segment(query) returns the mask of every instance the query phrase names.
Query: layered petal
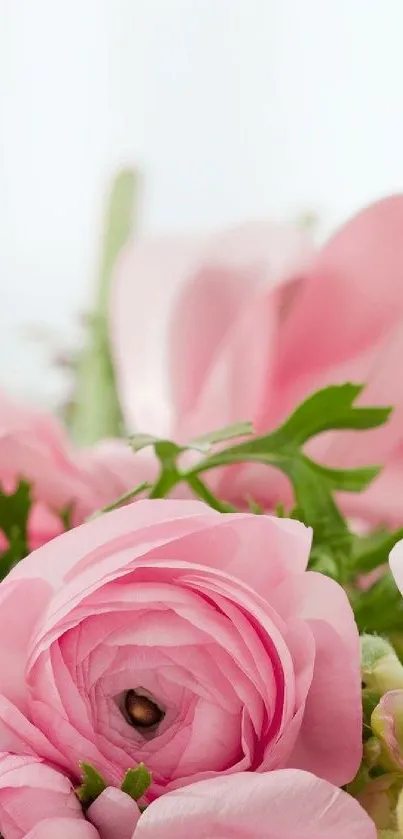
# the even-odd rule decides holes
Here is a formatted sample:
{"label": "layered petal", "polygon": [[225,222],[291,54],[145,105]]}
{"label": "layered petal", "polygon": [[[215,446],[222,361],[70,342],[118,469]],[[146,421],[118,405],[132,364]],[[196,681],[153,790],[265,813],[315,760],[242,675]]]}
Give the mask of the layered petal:
{"label": "layered petal", "polygon": [[[361,732],[358,639],[350,606],[340,586],[306,570],[312,534],[301,522],[248,514],[222,515],[195,501],[144,500],[107,514],[67,533],[38,550],[11,572],[0,592],[6,603],[4,632],[17,631],[5,661],[6,677],[0,702],[0,748],[45,757],[79,780],[81,759],[92,763],[111,785],[119,786],[126,770],[143,761],[153,775],[150,800],[171,789],[214,776],[297,765],[343,785],[350,780],[359,765]],[[341,748],[334,724],[335,714],[342,722],[350,746]],[[34,598],[27,606],[28,623],[19,628],[19,615],[31,591]],[[151,722],[142,723],[144,708],[151,712]],[[335,706],[336,697],[343,697],[340,710]]]}
{"label": "layered petal", "polygon": [[376,839],[375,825],[356,801],[336,787],[307,773],[294,770],[284,770],[265,774],[240,774],[235,777],[224,777],[198,783],[167,795],[151,805],[141,818],[135,833],[135,839],[187,839],[191,836],[195,839],[227,839],[230,835],[241,839],[321,839],[339,839],[344,836],[354,839]]}
{"label": "layered petal", "polygon": [[177,435],[184,438],[240,420],[257,420],[263,393],[270,388],[279,325],[295,296],[299,277],[304,273],[313,258],[312,245],[307,235],[297,228],[255,223],[243,226],[212,238],[179,297],[172,316],[170,349],[171,353],[170,367]]}
{"label": "layered petal", "polygon": [[2,832],[7,839],[22,839],[44,819],[67,819],[74,830],[77,820],[83,819],[82,811],[71,784],[68,779],[39,760],[28,756],[18,756],[2,753],[0,757],[0,824]]}

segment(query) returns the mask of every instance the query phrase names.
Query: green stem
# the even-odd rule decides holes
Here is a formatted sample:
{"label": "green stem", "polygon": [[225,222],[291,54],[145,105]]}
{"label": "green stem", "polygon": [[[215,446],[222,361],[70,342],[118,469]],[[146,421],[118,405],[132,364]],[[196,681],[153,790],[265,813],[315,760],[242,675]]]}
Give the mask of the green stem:
{"label": "green stem", "polygon": [[123,430],[123,421],[115,384],[115,379],[109,344],[108,329],[108,315],[110,291],[114,268],[118,254],[127,240],[132,229],[137,191],[137,176],[133,170],[123,170],[114,179],[106,210],[105,231],[95,303],[88,327],[88,339],[78,363],[76,374],[76,393],[71,425],[71,435],[78,445],[91,445],[106,437],[120,436]]}
{"label": "green stem", "polygon": [[219,512],[224,513],[236,512],[236,508],[230,504],[219,500],[202,481],[197,475],[192,475],[187,477],[187,482],[197,497],[198,497],[205,502],[211,507]]}

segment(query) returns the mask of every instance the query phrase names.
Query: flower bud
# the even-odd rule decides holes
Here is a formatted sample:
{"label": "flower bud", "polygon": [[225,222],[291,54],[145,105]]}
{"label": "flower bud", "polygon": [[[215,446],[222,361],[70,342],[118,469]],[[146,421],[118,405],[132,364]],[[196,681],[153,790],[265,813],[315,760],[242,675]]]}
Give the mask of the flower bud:
{"label": "flower bud", "polygon": [[403,837],[403,791],[400,791],[398,798],[396,809],[396,825],[398,829],[398,835]]}
{"label": "flower bud", "polygon": [[395,690],[385,693],[371,715],[371,722],[372,730],[380,742],[381,748],[380,762],[386,769],[392,769],[403,770],[403,690]]}
{"label": "flower bud", "polygon": [[377,691],[382,694],[395,689],[403,689],[403,667],[391,644],[379,636],[365,635],[361,637],[361,658],[362,678],[367,687]]}
{"label": "flower bud", "polygon": [[397,783],[397,778],[395,774],[391,773],[370,780],[364,789],[357,797],[361,805],[373,820],[378,830],[387,830],[396,827],[395,815],[398,794]]}
{"label": "flower bud", "polygon": [[365,765],[369,768],[375,767],[379,762],[381,755],[382,747],[380,741],[375,737],[371,737],[363,744],[363,757]]}

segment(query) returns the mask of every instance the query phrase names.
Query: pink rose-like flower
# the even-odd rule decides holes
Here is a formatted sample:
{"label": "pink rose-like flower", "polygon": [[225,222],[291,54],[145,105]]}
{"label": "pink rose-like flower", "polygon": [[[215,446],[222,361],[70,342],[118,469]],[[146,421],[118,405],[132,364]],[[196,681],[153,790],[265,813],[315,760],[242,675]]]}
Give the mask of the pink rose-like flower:
{"label": "pink rose-like flower", "polygon": [[[92,448],[80,450],[71,445],[63,428],[53,416],[19,404],[2,393],[0,397],[0,486],[3,491],[9,493],[14,491],[21,478],[32,485],[33,501],[28,524],[29,547],[32,551],[64,531],[62,511],[71,510],[72,525],[81,524],[90,514],[115,500],[125,492],[153,476],[154,465],[149,457],[134,458],[126,442],[118,440],[103,441]],[[5,547],[5,537],[0,532],[0,545]]]}
{"label": "pink rose-like flower", "polygon": [[340,790],[308,773],[296,770],[285,770],[262,774],[241,773],[235,777],[224,777],[197,783],[164,796],[150,805],[142,816],[136,803],[118,788],[108,787],[89,808],[85,817],[68,780],[57,772],[32,758],[0,755],[0,828],[6,839],[89,839],[188,839],[189,835],[196,839],[225,839],[235,835],[241,839],[336,839],[345,835],[352,839],[376,839],[375,826],[355,800]]}
{"label": "pink rose-like flower", "polygon": [[221,515],[198,502],[141,501],[94,520],[57,538],[22,561],[0,586],[0,636],[8,640],[0,648],[0,749],[39,755],[78,778],[80,760],[90,761],[112,785],[119,785],[126,770],[142,760],[153,774],[152,795],[218,774],[292,767],[303,768],[340,786],[353,778],[361,758],[361,707],[358,636],[352,611],[342,588],[324,576],[306,571],[311,534],[300,522],[248,514]]}
{"label": "pink rose-like flower", "polygon": [[[135,243],[127,249],[118,266],[111,308],[111,330],[122,404],[129,427],[145,429],[143,410],[145,386],[155,394],[154,416],[160,420],[152,430],[182,441],[237,421],[251,420],[258,434],[273,429],[307,396],[324,386],[352,381],[367,384],[362,403],[394,405],[395,411],[387,426],[361,434],[340,432],[317,439],[309,449],[316,459],[340,468],[374,464],[387,466],[367,492],[341,497],[346,514],[372,522],[400,523],[403,513],[403,380],[399,372],[403,350],[403,195],[375,203],[343,226],[315,256],[300,231],[282,233],[268,224],[248,225],[198,243],[183,241],[168,245]],[[241,506],[250,496],[271,510],[279,500],[291,503],[290,487],[280,473],[258,464],[241,464],[209,475],[218,494]],[[156,328],[160,338],[155,350],[149,353],[144,332]],[[145,318],[144,306],[151,295],[159,302]],[[145,352],[144,375],[133,359],[140,359]]]}

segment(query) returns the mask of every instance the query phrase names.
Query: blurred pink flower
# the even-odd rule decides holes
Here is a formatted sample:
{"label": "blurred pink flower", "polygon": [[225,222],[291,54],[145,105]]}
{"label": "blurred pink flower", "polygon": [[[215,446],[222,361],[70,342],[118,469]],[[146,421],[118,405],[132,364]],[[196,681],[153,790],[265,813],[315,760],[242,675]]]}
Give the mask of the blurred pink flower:
{"label": "blurred pink flower", "polygon": [[[279,230],[267,224],[249,225],[209,239],[166,243],[136,243],[127,248],[118,267],[112,304],[111,327],[122,404],[129,426],[147,430],[142,411],[146,401],[156,431],[183,440],[239,420],[252,420],[257,433],[272,429],[306,396],[325,385],[354,381],[368,384],[361,402],[396,406],[388,426],[358,435],[351,432],[324,435],[311,445],[311,455],[337,467],[387,463],[383,473],[365,493],[345,495],[342,499],[346,514],[370,521],[398,522],[403,516],[403,381],[400,370],[403,347],[403,196],[395,196],[372,205],[343,226],[316,255],[300,230]],[[218,494],[238,504],[250,496],[270,509],[279,500],[291,503],[290,489],[282,475],[259,465],[245,464],[212,475]]]}
{"label": "blurred pink flower", "polygon": [[[1,392],[0,397],[0,488],[7,493],[13,492],[21,478],[32,484],[33,501],[28,524],[29,547],[33,550],[63,532],[62,513],[71,507],[71,520],[73,525],[80,524],[92,513],[115,500],[124,493],[152,476],[155,466],[147,454],[135,458],[124,440],[106,440],[91,448],[79,450],[72,446],[62,425],[51,415],[20,404]],[[5,548],[6,538],[0,533],[0,542]]]}
{"label": "blurred pink flower", "polygon": [[142,815],[134,801],[117,788],[108,787],[88,809],[85,818],[67,778],[33,758],[4,755],[0,757],[0,826],[6,839],[119,839],[207,839],[225,839],[235,835],[240,839],[337,839],[344,836],[354,839],[376,839],[375,826],[357,802],[342,791],[304,771],[286,770],[263,774],[243,773],[233,778],[225,777],[200,782],[169,794],[150,805]]}

